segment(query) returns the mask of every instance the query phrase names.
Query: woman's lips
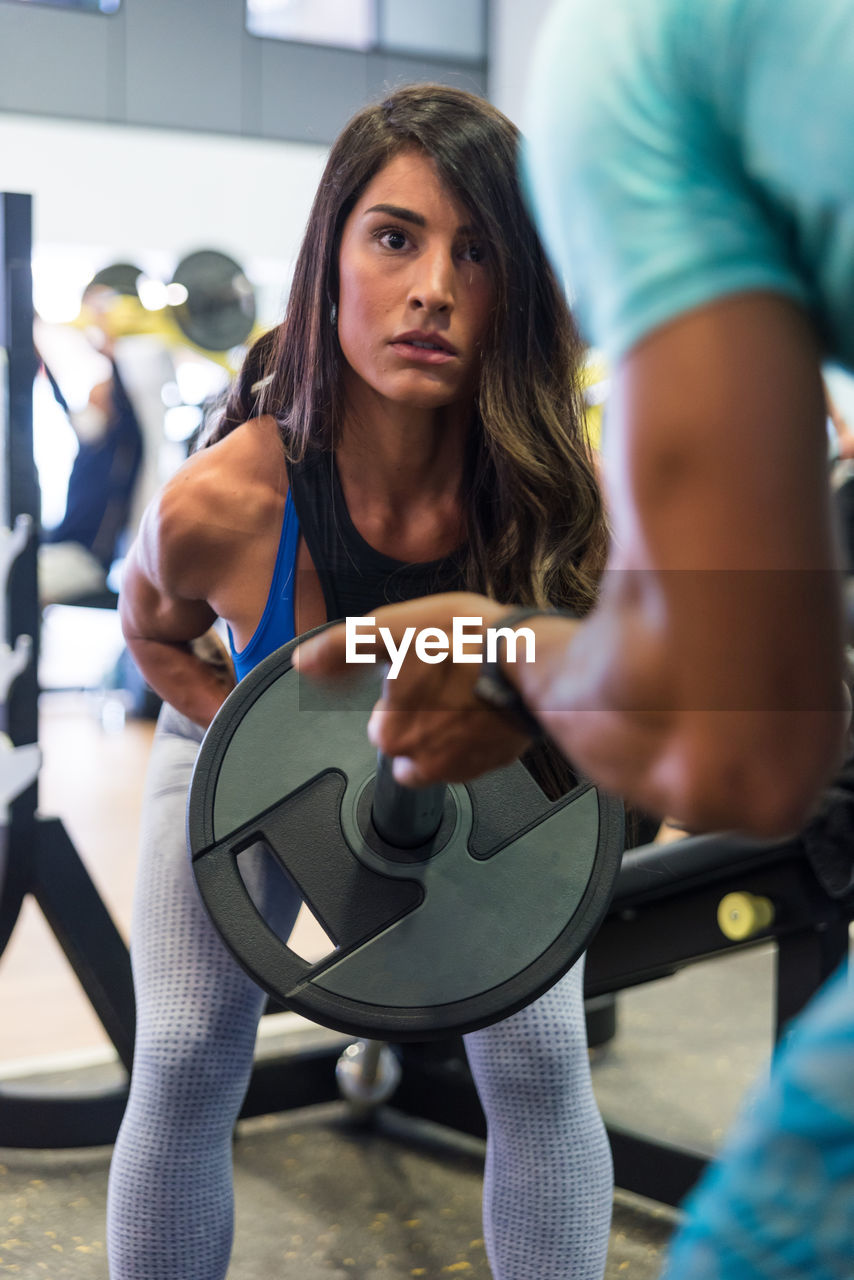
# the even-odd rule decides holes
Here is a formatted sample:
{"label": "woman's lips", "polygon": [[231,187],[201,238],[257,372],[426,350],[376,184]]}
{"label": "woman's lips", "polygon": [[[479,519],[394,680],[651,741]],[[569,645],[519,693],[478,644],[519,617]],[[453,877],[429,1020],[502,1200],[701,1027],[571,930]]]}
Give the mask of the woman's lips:
{"label": "woman's lips", "polygon": [[409,361],[422,364],[437,365],[449,362],[457,358],[455,353],[446,348],[428,345],[429,340],[425,340],[425,346],[407,338],[393,341],[390,345],[401,357]]}

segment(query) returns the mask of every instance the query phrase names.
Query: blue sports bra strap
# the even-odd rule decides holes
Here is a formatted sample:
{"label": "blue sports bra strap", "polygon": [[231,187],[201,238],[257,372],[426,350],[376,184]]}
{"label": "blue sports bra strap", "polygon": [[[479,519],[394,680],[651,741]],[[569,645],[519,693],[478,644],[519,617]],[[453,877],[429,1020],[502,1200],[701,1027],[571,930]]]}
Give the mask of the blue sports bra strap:
{"label": "blue sports bra strap", "polygon": [[252,637],[242,651],[237,652],[229,629],[229,638],[238,679],[245,675],[264,657],[293,638],[295,633],[294,606],[296,579],[296,558],[300,529],[294,502],[289,490],[286,499],[276,561],[264,612]]}

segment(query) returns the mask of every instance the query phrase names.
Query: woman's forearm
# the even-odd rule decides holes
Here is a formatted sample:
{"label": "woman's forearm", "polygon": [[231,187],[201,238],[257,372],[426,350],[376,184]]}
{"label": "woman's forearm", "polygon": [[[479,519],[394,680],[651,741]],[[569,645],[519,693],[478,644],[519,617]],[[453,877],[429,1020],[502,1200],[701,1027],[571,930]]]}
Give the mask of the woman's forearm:
{"label": "woman's forearm", "polygon": [[229,664],[214,652],[210,657],[199,657],[192,642],[184,644],[166,643],[137,636],[128,639],[128,647],[142,675],[158,695],[200,726],[207,728],[234,685],[234,676]]}

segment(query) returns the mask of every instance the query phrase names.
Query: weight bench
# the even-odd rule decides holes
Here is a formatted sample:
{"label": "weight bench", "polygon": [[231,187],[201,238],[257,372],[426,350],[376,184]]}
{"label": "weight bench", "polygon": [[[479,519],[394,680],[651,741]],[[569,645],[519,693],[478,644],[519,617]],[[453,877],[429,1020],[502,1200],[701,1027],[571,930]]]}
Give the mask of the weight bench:
{"label": "weight bench", "polygon": [[[850,921],[854,918],[854,894],[832,895],[814,871],[802,837],[776,842],[763,842],[730,835],[690,837],[667,845],[646,845],[626,852],[607,917],[587,951],[584,991],[589,1005],[626,988],[668,976],[693,963],[773,941],[776,945],[775,1023],[777,1034],[848,955]],[[398,1110],[455,1126],[475,1136],[485,1136],[485,1124],[460,1042],[456,1049],[440,1045],[402,1046],[402,1080],[390,1104]],[[678,1205],[700,1176],[708,1161],[708,1154],[607,1125],[614,1158],[616,1186],[669,1205]],[[721,901],[736,894],[735,906],[750,925],[750,909],[757,899],[769,901],[773,909],[773,920],[735,940],[724,934],[718,921]]]}
{"label": "weight bench", "polygon": [[[588,951],[584,992],[592,997],[674,974],[685,965],[773,940],[775,944],[775,1026],[777,1035],[848,955],[849,923],[854,916],[854,894],[833,896],[813,867],[803,837],[777,842],[763,842],[727,835],[691,837],[668,845],[642,847],[626,853],[608,916]],[[708,1159],[702,1153],[666,1144],[609,1125],[617,1185],[665,1203],[678,1204],[700,1175]],[[720,923],[728,908],[742,918],[735,921],[735,937],[727,936]],[[765,900],[774,916],[762,927],[762,912],[750,913]]]}

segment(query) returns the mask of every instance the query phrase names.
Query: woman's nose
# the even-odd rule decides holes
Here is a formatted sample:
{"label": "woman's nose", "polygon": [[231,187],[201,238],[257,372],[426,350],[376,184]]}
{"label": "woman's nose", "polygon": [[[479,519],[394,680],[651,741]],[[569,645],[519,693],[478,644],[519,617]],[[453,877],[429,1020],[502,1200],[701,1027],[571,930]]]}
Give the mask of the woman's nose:
{"label": "woman's nose", "polygon": [[409,303],[416,309],[423,309],[440,313],[449,311],[454,305],[454,284],[453,261],[445,249],[420,255],[414,267],[409,294]]}

